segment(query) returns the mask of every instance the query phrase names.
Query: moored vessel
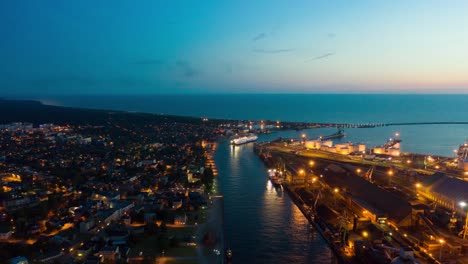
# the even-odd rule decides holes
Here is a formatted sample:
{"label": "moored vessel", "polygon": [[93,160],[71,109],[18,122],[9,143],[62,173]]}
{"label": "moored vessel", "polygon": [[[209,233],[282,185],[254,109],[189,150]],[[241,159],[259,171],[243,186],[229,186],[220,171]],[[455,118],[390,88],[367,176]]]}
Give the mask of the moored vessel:
{"label": "moored vessel", "polygon": [[337,129],[339,130],[335,133],[327,136],[322,136],[318,138],[321,140],[326,140],[338,138],[341,138],[345,136],[344,130],[342,129]]}
{"label": "moored vessel", "polygon": [[245,144],[247,143],[256,141],[258,138],[258,136],[254,134],[250,135],[244,136],[231,140],[231,144],[234,145],[238,145]]}

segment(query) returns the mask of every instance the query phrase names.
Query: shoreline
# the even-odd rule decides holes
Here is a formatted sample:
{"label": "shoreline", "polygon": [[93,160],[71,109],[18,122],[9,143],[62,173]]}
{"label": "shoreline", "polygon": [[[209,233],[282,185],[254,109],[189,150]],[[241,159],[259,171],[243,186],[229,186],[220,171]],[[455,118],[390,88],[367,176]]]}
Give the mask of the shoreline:
{"label": "shoreline", "polygon": [[[214,177],[212,190],[208,190],[207,194],[210,204],[208,208],[208,214],[207,221],[201,225],[198,226],[197,231],[197,235],[200,247],[197,248],[197,252],[199,257],[200,263],[212,263],[216,262],[221,263],[225,263],[225,254],[226,250],[224,228],[224,198],[220,191],[219,176],[214,158],[220,139],[218,139],[214,142],[208,143],[209,147],[207,151],[207,157],[206,166],[210,166],[212,168]],[[214,236],[214,241],[213,245],[205,245],[203,242],[204,236],[208,236],[206,235]]]}
{"label": "shoreline", "polygon": [[[400,256],[395,254],[397,249],[404,249],[407,255],[426,263],[437,262],[438,244],[434,246],[430,240],[424,237],[424,229],[410,229],[419,226],[418,221],[413,217],[419,217],[424,221],[429,216],[444,215],[457,209],[445,204],[431,214],[425,209],[431,198],[425,191],[431,183],[431,179],[441,177],[456,177],[455,181],[465,185],[466,178],[456,175],[442,174],[440,169],[424,168],[417,171],[410,161],[405,165],[380,164],[379,161],[355,160],[341,156],[321,153],[310,150],[294,154],[279,145],[256,145],[256,153],[266,166],[279,166],[283,163],[290,164],[285,167],[286,176],[283,186],[294,203],[327,243],[342,263],[354,263],[363,258],[370,257],[369,252],[376,252],[375,260],[386,257],[390,259]],[[430,224],[428,229],[436,230],[443,239],[461,251],[467,244],[456,236],[451,236],[442,223]],[[457,259],[461,256],[446,251],[447,258]],[[392,204],[382,203],[371,199],[379,197]],[[386,252],[385,249],[393,249],[392,254]],[[396,208],[390,206],[399,204]]]}
{"label": "shoreline", "polygon": [[[339,263],[346,264],[351,264],[356,263],[345,257],[334,244],[331,237],[327,234],[325,230],[316,222],[314,216],[310,214],[311,208],[307,208],[301,197],[287,184],[283,182],[281,185],[295,206],[300,210],[302,214],[313,227],[320,235],[324,241],[333,253],[334,260],[338,261]],[[271,165],[268,160],[264,159],[254,151],[255,155],[260,159],[266,168],[271,167]]]}
{"label": "shoreline", "polygon": [[[48,103],[46,99],[34,98],[35,99],[21,98],[0,98],[0,104],[21,104],[38,106],[46,108],[49,110],[56,108],[57,109],[63,109],[66,111],[74,111],[110,113],[137,115],[147,115],[155,117],[160,117],[182,119],[189,119],[196,120],[205,119],[216,122],[244,122],[248,121],[256,123],[275,126],[280,121],[271,119],[241,118],[230,118],[212,117],[204,115],[197,116],[182,114],[156,113],[154,112],[135,110],[120,110],[103,107],[89,107],[66,105],[55,103]],[[318,128],[373,128],[393,126],[406,126],[437,125],[468,125],[468,121],[432,121],[428,120],[418,121],[388,121],[367,123],[357,122],[349,123],[332,121],[327,122],[299,121],[288,121],[283,120],[281,123],[281,127],[274,128],[274,130],[282,131],[289,130],[300,130]]]}
{"label": "shoreline", "polygon": [[332,241],[332,237],[328,236],[327,232],[320,227],[320,226],[315,220],[314,216],[311,216],[308,212],[309,208],[305,207],[301,197],[294,191],[290,188],[288,184],[284,183],[282,185],[289,197],[302,213],[304,217],[308,220],[309,224],[313,226],[315,230],[319,233],[324,240],[332,251],[336,260],[340,263],[347,264],[351,264],[355,262],[345,258],[341,252],[337,248]]}

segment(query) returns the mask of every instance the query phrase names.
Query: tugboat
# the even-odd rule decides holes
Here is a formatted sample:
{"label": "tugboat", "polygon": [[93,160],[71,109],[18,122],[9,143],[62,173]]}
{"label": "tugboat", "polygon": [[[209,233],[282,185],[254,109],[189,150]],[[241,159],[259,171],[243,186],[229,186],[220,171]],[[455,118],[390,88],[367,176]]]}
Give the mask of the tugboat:
{"label": "tugboat", "polygon": [[282,182],[281,181],[278,177],[274,176],[275,177],[271,177],[270,179],[273,185],[273,186],[278,187],[280,187]]}
{"label": "tugboat", "polygon": [[282,183],[282,181],[278,174],[279,174],[276,169],[270,169],[269,172],[269,178],[274,187],[280,187]]}
{"label": "tugboat", "polygon": [[333,134],[326,136],[322,136],[318,138],[321,140],[327,140],[331,139],[340,138],[344,137],[346,134],[345,135],[344,130],[339,128],[337,132]]}

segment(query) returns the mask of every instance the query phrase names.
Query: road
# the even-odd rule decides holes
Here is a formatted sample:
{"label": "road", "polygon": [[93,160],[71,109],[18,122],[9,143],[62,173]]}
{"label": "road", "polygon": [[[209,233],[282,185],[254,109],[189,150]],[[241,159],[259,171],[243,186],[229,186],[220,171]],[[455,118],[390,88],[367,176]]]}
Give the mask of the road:
{"label": "road", "polygon": [[[219,195],[215,195],[211,197],[212,204],[210,206],[207,219],[205,223],[199,225],[197,231],[197,243],[198,245],[197,250],[199,263],[205,263],[209,264],[216,263],[224,263],[225,252],[224,245],[224,239],[223,206],[223,196]],[[205,245],[203,240],[206,234],[211,234],[214,239],[214,245]],[[214,250],[218,250],[219,254],[218,256]]]}

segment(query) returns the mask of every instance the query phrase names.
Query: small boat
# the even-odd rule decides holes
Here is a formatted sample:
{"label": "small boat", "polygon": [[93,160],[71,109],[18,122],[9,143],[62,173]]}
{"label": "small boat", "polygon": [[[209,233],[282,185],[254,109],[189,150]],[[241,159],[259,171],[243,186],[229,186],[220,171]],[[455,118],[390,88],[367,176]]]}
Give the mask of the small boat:
{"label": "small boat", "polygon": [[280,177],[279,178],[280,174],[278,171],[269,169],[269,179],[273,185],[273,186],[278,187],[280,187],[282,183],[282,181]]}
{"label": "small boat", "polygon": [[282,181],[277,177],[275,176],[276,177],[271,177],[270,179],[273,185],[273,186],[277,187],[281,186]]}

